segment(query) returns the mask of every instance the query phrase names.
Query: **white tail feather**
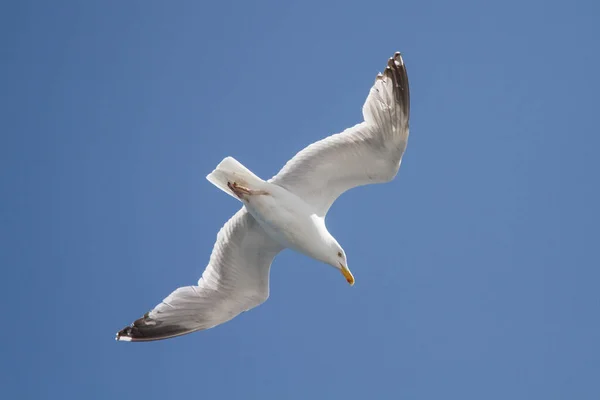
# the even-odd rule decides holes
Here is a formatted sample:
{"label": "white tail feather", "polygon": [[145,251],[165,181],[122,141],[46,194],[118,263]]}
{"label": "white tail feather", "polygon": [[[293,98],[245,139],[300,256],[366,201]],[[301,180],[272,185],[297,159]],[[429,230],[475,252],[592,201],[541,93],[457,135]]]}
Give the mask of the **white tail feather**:
{"label": "white tail feather", "polygon": [[235,182],[239,185],[250,189],[261,190],[265,182],[232,157],[225,157],[218,165],[206,178],[209,181],[222,190],[231,196],[239,200],[238,198],[231,190],[228,186],[228,182]]}

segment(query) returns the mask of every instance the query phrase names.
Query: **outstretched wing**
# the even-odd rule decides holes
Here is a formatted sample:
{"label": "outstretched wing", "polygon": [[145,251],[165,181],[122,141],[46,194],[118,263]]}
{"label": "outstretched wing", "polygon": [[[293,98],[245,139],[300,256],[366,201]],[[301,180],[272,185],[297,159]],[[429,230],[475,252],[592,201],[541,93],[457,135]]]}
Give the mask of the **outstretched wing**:
{"label": "outstretched wing", "polygon": [[410,97],[407,72],[400,53],[396,53],[391,57],[383,74],[378,74],[363,107],[364,122],[308,146],[293,157],[270,182],[277,184],[294,193],[313,206],[318,215],[325,216],[332,203],[345,191],[354,187],[374,183],[388,182],[396,176],[406,147],[409,134]]}
{"label": "outstretched wing", "polygon": [[210,328],[230,320],[242,312],[258,306],[269,297],[269,273],[272,260],[283,248],[267,236],[256,220],[243,207],[219,231],[208,265],[197,285],[178,288],[153,309],[135,322],[117,333],[116,339],[124,341],[150,341],[164,339]]}

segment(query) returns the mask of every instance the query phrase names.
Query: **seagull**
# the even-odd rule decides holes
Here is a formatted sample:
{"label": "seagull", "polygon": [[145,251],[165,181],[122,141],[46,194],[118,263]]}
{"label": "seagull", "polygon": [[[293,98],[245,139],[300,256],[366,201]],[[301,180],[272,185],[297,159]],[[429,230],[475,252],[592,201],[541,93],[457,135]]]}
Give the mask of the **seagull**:
{"label": "seagull", "polygon": [[338,269],[351,286],[356,281],[348,266],[345,251],[327,229],[325,222],[326,214],[333,203],[341,194],[354,187],[370,184],[389,182],[397,175],[407,144],[409,133],[410,98],[407,71],[401,54],[397,51],[388,61],[384,72],[378,74],[362,108],[364,121],[343,131],[311,144],[298,153],[272,178],[266,181],[257,176],[232,157],[226,157],[207,177],[208,181],[243,203],[242,207],[219,231],[209,262],[197,285],[178,288],[153,309],[116,334],[116,340],[137,342],[161,340],[215,327],[265,302],[269,296],[269,277],[271,264],[278,253],[287,247]]}

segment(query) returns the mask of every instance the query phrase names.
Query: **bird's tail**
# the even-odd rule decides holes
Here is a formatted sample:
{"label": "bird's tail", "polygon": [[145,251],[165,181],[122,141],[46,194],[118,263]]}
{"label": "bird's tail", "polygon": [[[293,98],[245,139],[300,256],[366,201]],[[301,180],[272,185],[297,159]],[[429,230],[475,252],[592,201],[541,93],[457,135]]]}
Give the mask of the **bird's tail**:
{"label": "bird's tail", "polygon": [[259,190],[263,188],[265,184],[265,182],[232,157],[225,157],[218,165],[206,178],[209,181],[228,194],[237,199],[239,199],[230,188],[228,183],[236,183],[239,185],[249,189]]}

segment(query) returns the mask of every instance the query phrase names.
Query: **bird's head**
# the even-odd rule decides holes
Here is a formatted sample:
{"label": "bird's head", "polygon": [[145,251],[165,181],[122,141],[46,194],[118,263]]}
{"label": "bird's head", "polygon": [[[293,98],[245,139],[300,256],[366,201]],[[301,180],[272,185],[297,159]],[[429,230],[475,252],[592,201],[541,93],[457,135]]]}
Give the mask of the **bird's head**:
{"label": "bird's head", "polygon": [[353,275],[349,269],[347,262],[346,255],[342,247],[334,240],[331,244],[329,254],[330,256],[326,262],[339,270],[343,275],[347,281],[351,286],[354,285],[355,280]]}

